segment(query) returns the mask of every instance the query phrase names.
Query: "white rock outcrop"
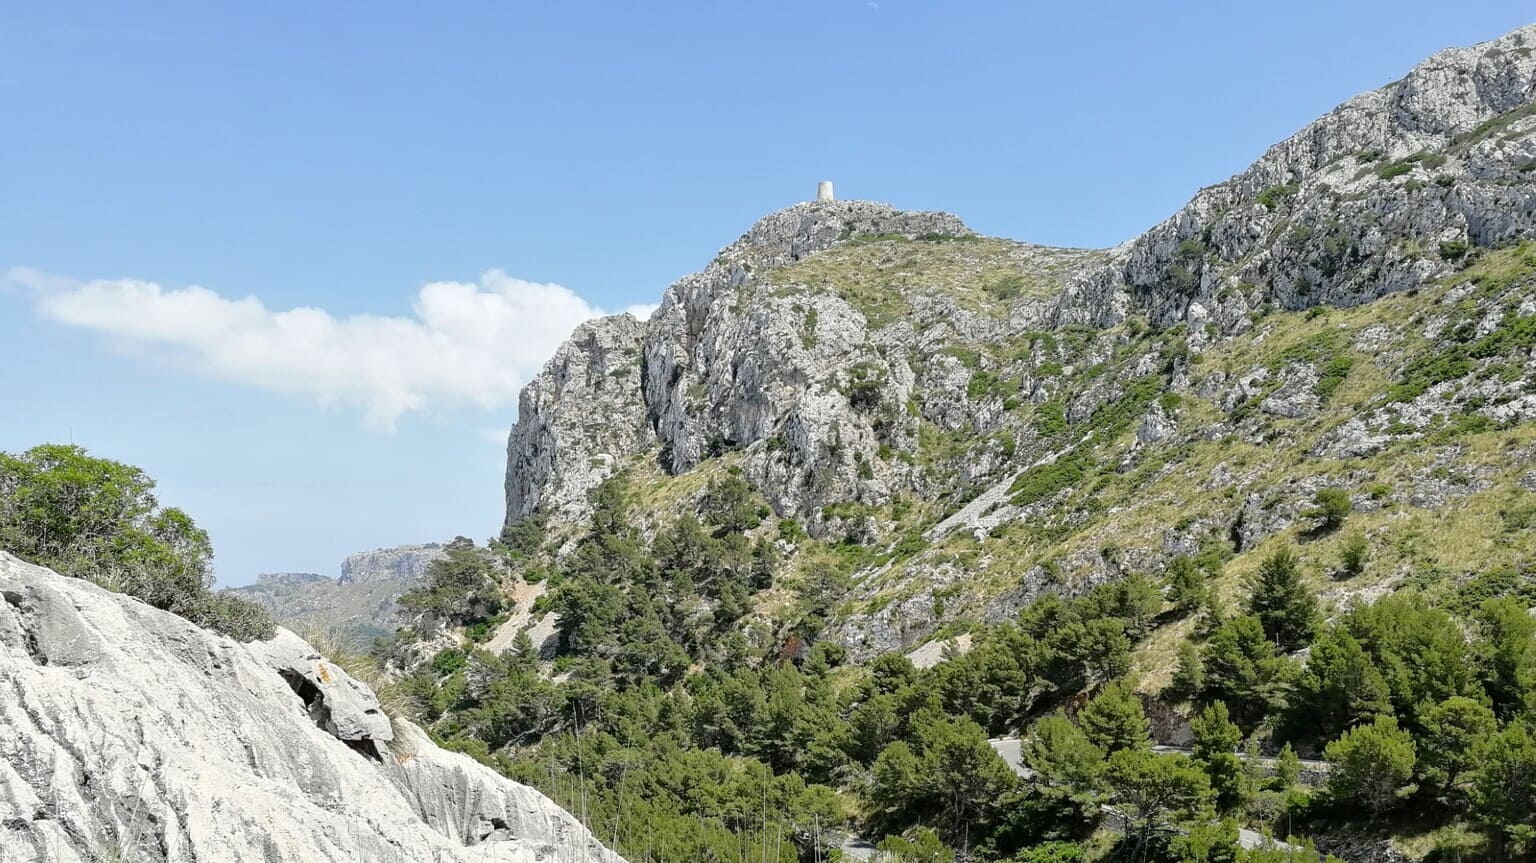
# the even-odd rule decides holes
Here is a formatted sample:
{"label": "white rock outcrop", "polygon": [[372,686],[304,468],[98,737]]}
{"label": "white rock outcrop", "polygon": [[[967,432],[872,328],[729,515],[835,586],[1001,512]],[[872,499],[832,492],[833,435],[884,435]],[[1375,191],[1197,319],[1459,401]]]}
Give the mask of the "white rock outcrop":
{"label": "white rock outcrop", "polygon": [[519,861],[523,863],[622,863],[574,818],[540,794],[465,757],[439,749],[410,723],[385,720],[372,693],[289,632],[265,644],[243,645],[135,600],[0,554],[0,859],[10,863],[71,863],[102,860],[235,863]]}

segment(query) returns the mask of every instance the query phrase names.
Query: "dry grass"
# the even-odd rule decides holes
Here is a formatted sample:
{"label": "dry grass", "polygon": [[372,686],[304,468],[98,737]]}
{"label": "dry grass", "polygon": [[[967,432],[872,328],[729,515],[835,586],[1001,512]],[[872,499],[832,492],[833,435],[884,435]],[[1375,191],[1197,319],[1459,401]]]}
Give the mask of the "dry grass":
{"label": "dry grass", "polygon": [[911,314],[911,297],[921,294],[949,296],[971,311],[1002,316],[1014,300],[1049,296],[1062,290],[1066,276],[1104,255],[1097,251],[1047,248],[992,237],[938,242],[889,239],[844,243],[767,274],[770,286],[783,287],[799,285],[836,294],[864,313],[872,326],[879,327]]}

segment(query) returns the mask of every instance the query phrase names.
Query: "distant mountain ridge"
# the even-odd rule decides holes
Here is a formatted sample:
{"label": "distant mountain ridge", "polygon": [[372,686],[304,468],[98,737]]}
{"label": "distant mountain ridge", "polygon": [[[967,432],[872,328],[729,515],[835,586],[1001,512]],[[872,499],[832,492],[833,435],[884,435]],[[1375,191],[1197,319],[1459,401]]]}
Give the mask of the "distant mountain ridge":
{"label": "distant mountain ridge", "polygon": [[444,553],[441,543],[408,544],[347,555],[340,565],[340,576],[335,578],[313,573],[260,573],[255,584],[229,589],[266,607],[281,625],[301,630],[318,629],[364,641],[393,633],[398,623],[397,598],[417,583]]}
{"label": "distant mountain ridge", "polygon": [[339,582],[344,584],[386,580],[417,580],[424,576],[431,564],[443,556],[443,545],[436,543],[410,544],[355,553],[346,557],[341,564]]}

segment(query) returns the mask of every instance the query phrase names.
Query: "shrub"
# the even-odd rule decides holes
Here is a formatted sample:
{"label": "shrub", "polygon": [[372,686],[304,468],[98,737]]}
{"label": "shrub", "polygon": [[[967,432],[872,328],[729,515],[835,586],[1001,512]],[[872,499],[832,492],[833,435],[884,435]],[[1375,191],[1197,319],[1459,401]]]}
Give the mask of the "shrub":
{"label": "shrub", "polygon": [[1346,489],[1335,487],[1327,487],[1317,491],[1313,498],[1314,506],[1304,511],[1302,516],[1316,520],[1316,530],[1327,531],[1336,529],[1342,525],[1352,510],[1350,495]]}
{"label": "shrub", "polygon": [[1019,388],[1019,383],[998,376],[995,372],[987,371],[977,371],[972,376],[967,385],[967,397],[973,401],[995,396],[1006,398],[1017,392]]}
{"label": "shrub", "polygon": [[269,612],[259,604],[227,592],[209,593],[196,612],[188,616],[200,625],[221,633],[242,642],[270,639],[275,633],[275,624]]}
{"label": "shrub", "polygon": [[804,529],[796,519],[782,519],[778,525],[778,533],[780,538],[788,542],[797,543],[806,538],[807,535]]}
{"label": "shrub", "polygon": [[1353,358],[1346,355],[1331,357],[1319,371],[1319,378],[1314,389],[1318,396],[1325,402],[1330,399],[1342,384],[1353,367]]}
{"label": "shrub", "polygon": [[1536,317],[1507,314],[1495,329],[1472,344],[1466,352],[1475,358],[1484,359],[1517,351],[1529,351],[1536,346]]}
{"label": "shrub", "polygon": [[1179,260],[1188,261],[1194,261],[1203,257],[1207,250],[1205,242],[1197,238],[1192,238],[1182,241],[1176,252],[1176,256]]}
{"label": "shrub", "polygon": [[953,863],[955,856],[954,851],[945,845],[934,831],[928,828],[918,828],[910,839],[899,835],[888,836],[878,844],[881,859],[888,860],[892,863]]}
{"label": "shrub", "polygon": [[849,384],[847,388],[847,396],[850,406],[861,412],[869,412],[879,407],[883,386],[883,380],[878,376],[860,377]]}
{"label": "shrub", "polygon": [[1020,296],[1028,283],[1024,276],[1020,274],[1010,274],[986,285],[984,289],[990,296],[999,301],[1005,301],[1014,299]]}
{"label": "shrub", "polygon": [[707,524],[727,532],[745,532],[757,528],[770,512],[766,504],[759,501],[750,483],[738,473],[733,473],[710,483],[700,503],[701,516]]}
{"label": "shrub", "polygon": [[1465,351],[1457,350],[1425,354],[1409,362],[1403,371],[1403,380],[1388,391],[1388,401],[1403,402],[1411,401],[1438,384],[1464,377],[1474,369],[1473,361],[1465,355]]}
{"label": "shrub", "polygon": [[1259,192],[1256,198],[1257,202],[1272,211],[1280,202],[1294,194],[1298,189],[1297,184],[1283,184],[1269,187]]}
{"label": "shrub", "polygon": [[1050,841],[1022,851],[1013,858],[1014,863],[1080,863],[1084,858],[1084,850],[1077,843],[1065,841]]}
{"label": "shrub", "polygon": [[1370,557],[1370,545],[1363,533],[1356,531],[1346,537],[1340,550],[1340,562],[1341,572],[1349,576],[1357,576],[1363,573]]}
{"label": "shrub", "polygon": [[207,535],[182,510],[161,506],[153,493],[155,482],[136,467],[88,455],[85,449],[71,445],[41,445],[18,455],[0,452],[0,548],[65,575],[89,580],[108,589],[134,596],[157,608],[179,614],[193,622],[243,640],[271,637],[273,626],[267,612],[240,597],[210,593],[212,547]]}
{"label": "shrub", "polygon": [[1016,506],[1025,506],[1052,496],[1076,484],[1083,479],[1092,465],[1089,456],[1077,450],[1063,455],[1053,462],[1034,466],[1020,475],[1010,487],[1010,502]]}
{"label": "shrub", "polygon": [[449,647],[442,650],[433,657],[430,663],[432,669],[441,675],[447,675],[462,669],[467,665],[467,656],[461,649]]}
{"label": "shrub", "polygon": [[1054,399],[1041,404],[1036,408],[1033,419],[1034,429],[1043,437],[1049,437],[1067,432],[1068,424],[1063,403],[1058,399]]}
{"label": "shrub", "polygon": [[1470,247],[1467,242],[1459,240],[1453,240],[1439,243],[1439,254],[1442,259],[1449,261],[1455,261],[1463,259],[1469,252]]}

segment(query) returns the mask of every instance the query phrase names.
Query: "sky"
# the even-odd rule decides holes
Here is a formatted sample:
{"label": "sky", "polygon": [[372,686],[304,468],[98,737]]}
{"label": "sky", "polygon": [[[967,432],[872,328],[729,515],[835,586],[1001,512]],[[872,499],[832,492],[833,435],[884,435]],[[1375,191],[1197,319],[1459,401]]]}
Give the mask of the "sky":
{"label": "sky", "polygon": [[161,502],[185,509],[212,535],[220,584],[245,584],[261,571],[335,572],[346,553],[396,544],[493,535],[500,529],[506,432],[517,417],[516,394],[577,322],[601,313],[645,313],[672,281],[699,268],[764,214],[813,196],[817,180],[834,179],[839,196],[956,213],[982,233],[1056,245],[1107,247],[1132,238],[1343,99],[1394,80],[1437,49],[1487,40],[1536,19],[1529,2],[1025,3],[1014,0],[700,0],[696,2],[138,3],[0,1],[0,451],[64,441],[142,468],[158,481]]}

